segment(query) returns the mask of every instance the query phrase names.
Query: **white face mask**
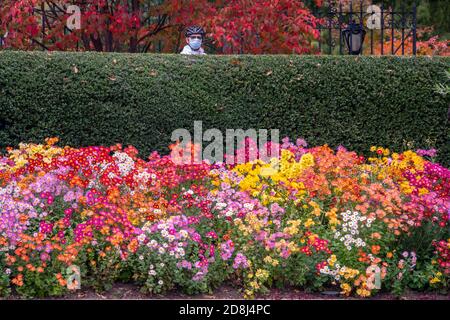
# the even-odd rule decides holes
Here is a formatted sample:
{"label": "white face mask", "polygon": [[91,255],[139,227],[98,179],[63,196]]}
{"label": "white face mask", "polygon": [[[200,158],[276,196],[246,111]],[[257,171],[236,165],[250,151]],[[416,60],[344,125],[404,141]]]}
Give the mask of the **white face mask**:
{"label": "white face mask", "polygon": [[202,40],[200,39],[195,38],[193,39],[189,39],[189,45],[193,50],[197,50],[201,47],[202,43]]}

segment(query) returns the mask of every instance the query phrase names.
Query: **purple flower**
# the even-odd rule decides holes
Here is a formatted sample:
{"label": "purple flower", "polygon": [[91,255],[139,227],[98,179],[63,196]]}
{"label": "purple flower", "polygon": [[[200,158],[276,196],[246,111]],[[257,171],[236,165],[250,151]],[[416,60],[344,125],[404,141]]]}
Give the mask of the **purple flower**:
{"label": "purple flower", "polygon": [[248,260],[247,260],[246,256],[239,252],[236,256],[234,260],[233,267],[235,269],[237,269],[241,267],[244,268],[248,268],[249,266]]}
{"label": "purple flower", "polygon": [[225,243],[221,244],[221,256],[224,261],[230,259],[234,251],[234,246],[232,241],[231,240],[227,240]]}
{"label": "purple flower", "polygon": [[420,149],[416,150],[416,153],[421,156],[427,156],[432,158],[436,156],[437,154],[437,150],[433,148],[428,150],[422,149]]}

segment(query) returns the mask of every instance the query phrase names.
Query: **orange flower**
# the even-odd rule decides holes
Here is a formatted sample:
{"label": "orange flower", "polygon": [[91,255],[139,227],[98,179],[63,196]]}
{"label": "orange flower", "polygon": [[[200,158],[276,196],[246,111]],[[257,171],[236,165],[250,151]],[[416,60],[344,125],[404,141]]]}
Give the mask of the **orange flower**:
{"label": "orange flower", "polygon": [[371,252],[374,254],[378,254],[381,248],[379,245],[372,245],[371,248]]}
{"label": "orange flower", "polygon": [[15,257],[8,254],[6,254],[6,263],[7,265],[11,265],[15,263],[16,262],[16,258]]}
{"label": "orange flower", "polygon": [[58,281],[61,286],[65,287],[67,285],[67,281],[64,279],[59,279]]}
{"label": "orange flower", "polygon": [[372,240],[373,239],[381,239],[381,234],[377,232],[373,233],[371,235]]}
{"label": "orange flower", "polygon": [[20,287],[23,286],[23,276],[22,274],[18,274],[16,278],[13,278],[11,282],[16,285]]}

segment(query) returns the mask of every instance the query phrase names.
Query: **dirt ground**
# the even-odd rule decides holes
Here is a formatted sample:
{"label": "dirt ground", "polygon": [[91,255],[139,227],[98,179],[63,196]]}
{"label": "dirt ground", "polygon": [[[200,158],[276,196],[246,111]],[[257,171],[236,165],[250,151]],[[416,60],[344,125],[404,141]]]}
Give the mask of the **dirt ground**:
{"label": "dirt ground", "polygon": [[[48,299],[65,300],[106,300],[129,299],[135,300],[150,299],[161,299],[165,300],[180,299],[219,299],[223,300],[238,299],[242,299],[242,296],[238,290],[234,288],[225,286],[217,289],[212,295],[204,294],[190,296],[177,292],[173,292],[163,295],[151,295],[141,293],[136,286],[129,284],[116,284],[111,290],[101,293],[97,293],[91,289],[86,289],[69,294],[63,297],[53,298]],[[300,290],[288,288],[290,289],[272,289],[269,294],[256,297],[257,299],[284,300],[310,300],[339,299],[354,300],[360,298],[352,297],[346,297],[338,296],[335,292],[315,293],[308,293]],[[431,293],[408,292],[401,297],[397,297],[391,294],[381,293],[369,299],[378,300],[450,300],[450,295],[446,295]],[[15,300],[20,298],[14,296],[9,298]]]}

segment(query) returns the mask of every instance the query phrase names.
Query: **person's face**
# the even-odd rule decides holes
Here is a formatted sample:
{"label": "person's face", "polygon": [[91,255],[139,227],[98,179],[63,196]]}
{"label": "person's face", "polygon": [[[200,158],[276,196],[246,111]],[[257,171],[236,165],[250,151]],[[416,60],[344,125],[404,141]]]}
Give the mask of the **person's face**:
{"label": "person's face", "polygon": [[189,45],[190,40],[193,39],[191,40],[197,39],[201,41],[202,39],[202,38],[201,34],[195,34],[191,35],[192,36],[186,38],[186,41]]}

